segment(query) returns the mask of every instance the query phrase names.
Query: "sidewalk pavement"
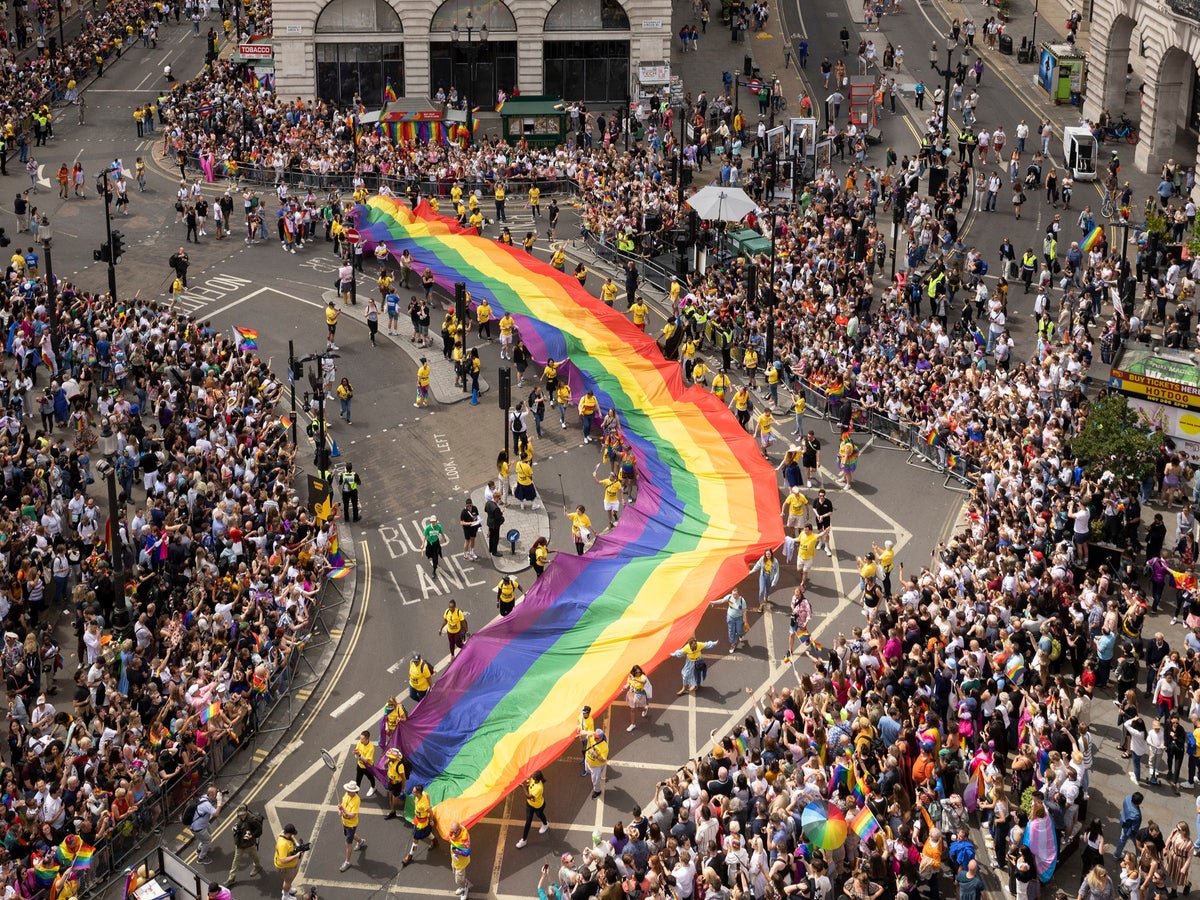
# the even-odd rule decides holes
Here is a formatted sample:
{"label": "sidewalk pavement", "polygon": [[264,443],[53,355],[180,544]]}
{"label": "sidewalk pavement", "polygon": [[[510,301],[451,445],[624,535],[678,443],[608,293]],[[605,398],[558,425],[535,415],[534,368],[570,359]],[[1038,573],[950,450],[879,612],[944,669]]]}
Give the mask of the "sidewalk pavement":
{"label": "sidewalk pavement", "polygon": [[[430,393],[438,403],[446,405],[471,399],[470,391],[464,392],[456,382],[453,364],[442,357],[440,334],[435,335],[431,324],[431,332],[434,342],[430,347],[421,348],[400,336],[389,336],[386,331],[386,314],[381,314],[381,327],[376,336],[377,342],[388,341],[406,353],[418,366],[422,357],[428,359],[431,368],[430,379]],[[349,306],[338,304],[341,316],[366,324],[366,302],[362,303]],[[322,291],[322,302],[332,300],[338,302],[339,293],[331,288]],[[480,396],[489,390],[489,385],[481,374],[480,381]]]}
{"label": "sidewalk pavement", "polygon": [[[539,536],[550,537],[550,515],[542,489],[538,488],[539,506],[535,509],[521,509],[520,504],[511,496],[507,499],[504,509],[505,519],[499,544],[500,556],[489,556],[487,552],[486,524],[482,529],[476,543],[477,553],[490,561],[500,573],[512,575],[531,568],[528,555],[530,549]],[[484,510],[484,486],[471,491],[472,499],[479,510]],[[529,583],[522,585],[526,590],[532,583],[532,577]],[[515,542],[508,537],[515,533]]]}

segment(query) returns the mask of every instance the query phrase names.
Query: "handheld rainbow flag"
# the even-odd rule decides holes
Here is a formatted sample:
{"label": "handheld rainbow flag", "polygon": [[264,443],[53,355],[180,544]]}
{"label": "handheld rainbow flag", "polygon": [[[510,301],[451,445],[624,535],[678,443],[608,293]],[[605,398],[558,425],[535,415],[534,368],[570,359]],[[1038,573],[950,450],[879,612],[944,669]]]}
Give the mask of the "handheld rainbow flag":
{"label": "handheld rainbow flag", "polygon": [[1172,570],[1168,568],[1168,571],[1174,579],[1174,585],[1178,591],[1195,591],[1197,586],[1197,580],[1194,574],[1190,572],[1184,572]]}
{"label": "handheld rainbow flag", "polygon": [[257,339],[259,335],[256,330],[242,327],[236,327],[235,330],[239,337],[239,350],[258,350]]}
{"label": "handheld rainbow flag", "polygon": [[1104,236],[1104,231],[1102,226],[1096,225],[1091,230],[1080,244],[1080,248],[1084,253],[1089,252],[1103,240]]}
{"label": "handheld rainbow flag", "polygon": [[219,715],[221,708],[220,702],[212,702],[201,711],[201,723],[206,724],[218,715]]}
{"label": "handheld rainbow flag", "polygon": [[860,840],[865,841],[869,839],[872,835],[881,828],[878,821],[869,808],[863,806],[851,821],[850,826]]}
{"label": "handheld rainbow flag", "polygon": [[59,868],[52,857],[47,855],[38,859],[35,863],[34,870],[35,880],[38,885],[42,887],[50,887],[53,883],[59,872]]}
{"label": "handheld rainbow flag", "polygon": [[930,431],[926,438],[925,443],[929,446],[933,446],[937,444],[939,439],[938,434],[938,430],[935,425]]}
{"label": "handheld rainbow flag", "polygon": [[984,790],[984,785],[983,766],[977,766],[973,777],[962,793],[963,804],[968,812],[974,812],[978,808],[979,798]]}
{"label": "handheld rainbow flag", "polygon": [[386,101],[391,102],[396,101],[398,98],[390,80],[386,84],[384,95]]}
{"label": "handheld rainbow flag", "polygon": [[459,838],[453,838],[449,839],[452,856],[459,858],[465,858],[469,857],[471,853],[470,846],[470,836],[464,828],[459,834]]}

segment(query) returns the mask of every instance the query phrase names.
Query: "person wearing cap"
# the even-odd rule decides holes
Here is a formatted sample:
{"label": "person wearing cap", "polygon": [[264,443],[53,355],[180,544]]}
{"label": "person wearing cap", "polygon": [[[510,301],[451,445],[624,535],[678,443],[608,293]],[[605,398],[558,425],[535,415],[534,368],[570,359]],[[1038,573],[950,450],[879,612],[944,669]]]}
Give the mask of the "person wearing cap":
{"label": "person wearing cap", "polygon": [[589,733],[584,755],[585,765],[592,782],[593,790],[591,796],[593,800],[601,796],[604,772],[607,764],[609,748],[606,735],[602,729],[597,728]]}
{"label": "person wearing cap", "polygon": [[371,739],[369,731],[364,730],[360,734],[358,741],[352,748],[356,764],[356,775],[355,784],[360,787],[364,776],[368,781],[370,786],[366,795],[368,799],[374,797],[376,792],[376,781],[372,769],[375,759],[375,746]]}
{"label": "person wearing cap", "polygon": [[274,856],[274,865],[282,876],[281,895],[281,900],[290,900],[297,893],[292,887],[292,882],[295,876],[302,853],[295,824],[287,823],[284,827],[282,832],[277,838]]}
{"label": "person wearing cap", "polygon": [[345,871],[351,866],[351,853],[356,850],[361,851],[367,847],[366,841],[356,836],[359,819],[360,802],[358,785],[353,782],[349,782],[344,785],[344,794],[338,806],[338,811],[341,818],[346,845],[345,858],[339,868],[340,873]]}
{"label": "person wearing cap", "polygon": [[415,702],[421,701],[431,688],[433,673],[431,666],[424,659],[420,653],[414,653],[411,659],[409,669],[409,697]]}
{"label": "person wearing cap", "polygon": [[218,792],[215,786],[210,785],[201,799],[197,807],[191,823],[186,823],[197,839],[197,862],[204,865],[212,861],[207,853],[212,840],[211,823],[219,815],[223,802],[223,795]]}
{"label": "person wearing cap", "polygon": [[242,803],[237,809],[233,829],[235,848],[229,874],[225,882],[226,886],[234,886],[237,881],[237,873],[244,854],[249,857],[252,863],[250,877],[261,875],[264,871],[258,853],[258,846],[263,830],[263,817],[252,814],[248,805]]}
{"label": "person wearing cap", "polygon": [[424,554],[430,561],[432,568],[432,575],[436,578],[438,565],[442,556],[441,544],[445,535],[444,530],[438,521],[437,516],[432,514],[426,522],[422,530],[424,541]]}
{"label": "person wearing cap", "polygon": [[402,753],[398,748],[392,747],[385,752],[385,764],[389,801],[389,812],[384,819],[391,820],[397,818],[397,809],[403,810],[406,780],[408,772]]}
{"label": "person wearing cap", "polygon": [[422,784],[414,784],[412,791],[414,805],[412,823],[413,836],[409,851],[402,860],[402,869],[406,867],[413,862],[413,854],[421,841],[428,841],[429,849],[434,850],[437,845],[437,839],[433,832],[431,821],[431,805],[428,795],[424,792]]}

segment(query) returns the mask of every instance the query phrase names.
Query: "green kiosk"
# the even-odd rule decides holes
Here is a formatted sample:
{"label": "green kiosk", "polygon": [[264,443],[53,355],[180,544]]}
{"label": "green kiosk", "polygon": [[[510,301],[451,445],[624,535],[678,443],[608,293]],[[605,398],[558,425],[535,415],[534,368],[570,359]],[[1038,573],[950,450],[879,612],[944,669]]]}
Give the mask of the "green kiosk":
{"label": "green kiosk", "polygon": [[502,135],[507,143],[512,144],[524,140],[532,147],[554,147],[566,141],[568,117],[565,104],[560,98],[548,96],[518,96],[507,99],[500,109]]}

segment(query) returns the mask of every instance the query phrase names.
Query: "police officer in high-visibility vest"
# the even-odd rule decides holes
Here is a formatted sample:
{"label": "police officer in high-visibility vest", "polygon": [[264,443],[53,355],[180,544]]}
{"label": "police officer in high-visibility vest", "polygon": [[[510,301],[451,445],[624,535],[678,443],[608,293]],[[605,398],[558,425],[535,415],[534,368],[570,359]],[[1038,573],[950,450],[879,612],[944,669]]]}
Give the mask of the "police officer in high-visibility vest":
{"label": "police officer in high-visibility vest", "polygon": [[1021,267],[1021,278],[1024,284],[1024,295],[1029,293],[1036,270],[1037,258],[1032,248],[1028,248],[1022,256]]}
{"label": "police officer in high-visibility vest", "polygon": [[353,521],[358,522],[360,518],[358,497],[359,485],[358,475],[353,469],[352,465],[348,463],[340,478],[342,493],[344,520],[347,523],[351,522],[351,507],[353,507]]}

